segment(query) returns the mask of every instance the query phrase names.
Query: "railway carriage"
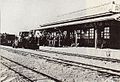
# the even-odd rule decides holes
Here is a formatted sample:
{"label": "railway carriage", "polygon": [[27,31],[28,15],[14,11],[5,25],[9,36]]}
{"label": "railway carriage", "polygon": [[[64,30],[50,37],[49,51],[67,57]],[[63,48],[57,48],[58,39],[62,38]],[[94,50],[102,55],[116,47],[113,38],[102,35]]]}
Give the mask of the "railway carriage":
{"label": "railway carriage", "polygon": [[16,37],[14,34],[1,33],[0,36],[0,43],[1,45],[12,46],[12,44],[13,44]]}

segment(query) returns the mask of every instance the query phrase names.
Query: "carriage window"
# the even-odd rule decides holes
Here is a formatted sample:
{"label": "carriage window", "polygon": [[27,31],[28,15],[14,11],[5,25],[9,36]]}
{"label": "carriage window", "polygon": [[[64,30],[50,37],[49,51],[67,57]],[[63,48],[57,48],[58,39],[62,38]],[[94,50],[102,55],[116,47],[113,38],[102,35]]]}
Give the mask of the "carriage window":
{"label": "carriage window", "polygon": [[110,39],[110,28],[109,27],[105,27],[104,30],[104,39]]}
{"label": "carriage window", "polygon": [[90,39],[94,39],[94,28],[93,28],[91,29],[90,30]]}

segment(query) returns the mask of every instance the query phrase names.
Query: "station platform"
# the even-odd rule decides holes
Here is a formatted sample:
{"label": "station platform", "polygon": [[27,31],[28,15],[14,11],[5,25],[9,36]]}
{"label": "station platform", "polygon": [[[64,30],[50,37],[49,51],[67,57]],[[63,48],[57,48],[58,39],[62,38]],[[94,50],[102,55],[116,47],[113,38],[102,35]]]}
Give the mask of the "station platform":
{"label": "station platform", "polygon": [[[68,54],[66,53],[70,54],[83,55],[93,56],[98,57],[109,58],[116,59],[120,60],[120,49],[100,49],[98,48],[96,49],[92,47],[52,47],[44,46],[40,46],[39,49],[40,50],[52,51],[55,52]],[[36,50],[32,51],[34,50],[26,49],[21,49],[26,51],[36,52]],[[8,46],[4,46],[0,45],[0,47],[11,48],[13,47]],[[17,48],[17,50],[18,50],[22,48]]]}
{"label": "station platform", "polygon": [[120,49],[101,49],[97,48],[97,49],[90,47],[52,47],[44,46],[40,46],[39,49],[42,50],[54,51],[55,52],[64,53],[75,54],[86,55],[100,57],[109,58],[116,59],[120,60]]}

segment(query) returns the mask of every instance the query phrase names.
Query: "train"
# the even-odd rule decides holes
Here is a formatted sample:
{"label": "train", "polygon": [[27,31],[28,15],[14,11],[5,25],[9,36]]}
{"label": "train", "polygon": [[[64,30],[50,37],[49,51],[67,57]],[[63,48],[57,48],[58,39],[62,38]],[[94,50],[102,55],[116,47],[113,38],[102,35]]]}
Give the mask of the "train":
{"label": "train", "polygon": [[64,43],[68,40],[67,35],[63,35],[60,30],[56,29],[55,29],[50,32],[48,31],[50,30],[44,30],[38,29],[40,30],[36,29],[35,30],[25,31],[23,31],[19,32],[19,37],[16,39],[15,40],[13,44],[12,43],[13,48],[19,48],[34,49],[39,49],[39,46],[44,46],[57,47],[70,46],[66,44],[68,43]]}
{"label": "train", "polygon": [[13,48],[20,48],[33,49],[39,49],[39,45],[37,45],[37,39],[38,38],[34,37],[33,31],[21,31],[23,32],[19,32],[19,37],[16,39],[15,40],[13,44],[12,45]]}
{"label": "train", "polygon": [[[71,43],[73,38],[71,38],[71,41],[69,38],[67,34],[65,33],[67,32],[62,33],[59,29],[54,29],[50,31],[46,29],[47,30],[41,29],[34,29],[36,30],[24,31],[19,32],[19,36],[14,36],[16,35],[4,33],[0,35],[1,39],[1,45],[12,46],[14,48],[18,48],[33,49],[39,49],[39,46],[46,46],[55,47],[59,47],[70,46],[70,42]],[[68,42],[66,41],[69,40]]]}
{"label": "train", "polygon": [[14,42],[15,38],[17,38],[14,34],[2,33],[0,33],[0,43],[1,45],[12,46],[12,45]]}
{"label": "train", "polygon": [[37,43],[37,39],[38,38],[34,37],[33,31],[21,31],[20,33],[19,31],[19,36],[14,35],[16,34],[1,33],[0,34],[0,45],[8,46],[12,46],[14,48],[20,48],[33,49],[39,49],[39,45]]}
{"label": "train", "polygon": [[[94,43],[93,44],[92,46],[89,46],[89,44],[86,44],[86,41],[89,39],[87,39],[85,34],[82,34],[80,40],[81,41],[76,43],[78,44],[74,43],[76,42],[75,40],[75,36],[77,36],[73,33],[69,33],[68,31],[62,31],[58,29],[54,28],[50,29],[38,29],[27,31],[25,31],[19,32],[19,37],[16,39],[15,40],[12,46],[15,48],[19,48],[34,49],[39,49],[39,46],[43,46],[56,47],[88,47],[86,46],[90,47],[94,46]],[[99,48],[102,48],[100,47],[104,48],[108,47],[108,43],[105,42],[105,39],[103,43],[102,42]],[[95,41],[94,40],[94,39],[90,41],[93,42]]]}

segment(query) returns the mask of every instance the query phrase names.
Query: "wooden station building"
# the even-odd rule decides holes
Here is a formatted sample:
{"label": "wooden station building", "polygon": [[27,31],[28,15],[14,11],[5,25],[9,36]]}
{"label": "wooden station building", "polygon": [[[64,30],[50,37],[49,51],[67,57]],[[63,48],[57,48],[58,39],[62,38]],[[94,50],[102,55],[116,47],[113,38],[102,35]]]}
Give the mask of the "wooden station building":
{"label": "wooden station building", "polygon": [[[85,9],[78,11],[73,12],[59,16],[53,21],[50,22],[39,26],[41,26],[41,28],[36,30],[36,31],[41,30],[46,32],[54,36],[55,36],[58,34],[59,36],[57,40],[58,42],[57,41],[58,46],[65,44],[68,46],[78,46],[87,47],[104,48],[120,48],[120,5],[114,2],[110,3],[106,3],[102,5],[97,6],[86,9]],[[62,38],[63,34],[65,36],[67,36],[67,38]],[[55,43],[54,40],[52,44]],[[50,39],[53,40],[55,39]],[[50,46],[50,41],[49,44]]]}

